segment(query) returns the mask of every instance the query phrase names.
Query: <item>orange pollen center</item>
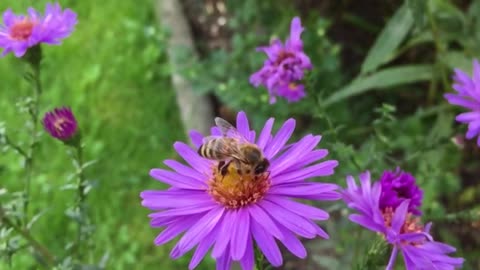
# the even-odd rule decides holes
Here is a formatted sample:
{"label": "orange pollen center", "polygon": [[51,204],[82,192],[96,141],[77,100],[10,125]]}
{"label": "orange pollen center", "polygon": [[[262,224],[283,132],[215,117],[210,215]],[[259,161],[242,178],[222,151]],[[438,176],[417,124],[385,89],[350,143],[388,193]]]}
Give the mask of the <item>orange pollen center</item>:
{"label": "orange pollen center", "polygon": [[256,202],[262,199],[270,186],[269,174],[268,172],[256,175],[252,173],[241,173],[233,163],[229,163],[227,171],[224,177],[219,170],[217,165],[214,166],[212,179],[208,183],[209,185],[208,192],[214,199],[216,201],[224,205],[226,208],[233,209],[245,206]]}
{"label": "orange pollen center", "polygon": [[[414,216],[410,213],[407,213],[404,224],[400,230],[401,235],[402,234],[407,233],[419,233],[423,232],[424,228],[422,223],[421,222],[419,217]],[[394,212],[392,208],[388,207],[381,211],[384,218],[385,225],[388,227],[391,227],[394,214]],[[412,244],[422,244],[420,243],[409,243]]]}
{"label": "orange pollen center", "polygon": [[295,91],[297,90],[297,84],[295,83],[289,83],[288,88],[290,89],[288,90]]}
{"label": "orange pollen center", "polygon": [[284,60],[288,58],[296,56],[292,53],[287,51],[281,51],[278,56],[275,62],[275,65],[279,65]]}
{"label": "orange pollen center", "polygon": [[35,27],[35,22],[30,20],[26,17],[24,20],[16,22],[11,28],[10,31],[10,36],[15,40],[26,40],[31,36],[34,25]]}

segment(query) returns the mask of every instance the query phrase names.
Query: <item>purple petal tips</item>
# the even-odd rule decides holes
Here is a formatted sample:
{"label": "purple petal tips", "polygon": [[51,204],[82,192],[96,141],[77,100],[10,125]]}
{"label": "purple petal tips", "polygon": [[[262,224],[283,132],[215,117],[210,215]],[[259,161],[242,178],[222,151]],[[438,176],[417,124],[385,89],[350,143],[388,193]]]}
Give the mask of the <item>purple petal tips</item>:
{"label": "purple petal tips", "polygon": [[53,137],[63,141],[67,141],[73,138],[77,134],[78,126],[77,122],[71,109],[64,107],[56,108],[52,111],[46,113],[43,119],[43,124],[46,131]]}
{"label": "purple petal tips", "polygon": [[473,60],[473,71],[471,76],[459,69],[455,69],[453,77],[454,82],[452,87],[457,93],[449,93],[444,95],[445,98],[450,104],[462,107],[470,111],[465,113],[459,114],[456,119],[459,123],[464,123],[468,125],[468,130],[466,134],[466,139],[472,139],[477,136],[477,145],[480,146],[480,65],[477,60]]}

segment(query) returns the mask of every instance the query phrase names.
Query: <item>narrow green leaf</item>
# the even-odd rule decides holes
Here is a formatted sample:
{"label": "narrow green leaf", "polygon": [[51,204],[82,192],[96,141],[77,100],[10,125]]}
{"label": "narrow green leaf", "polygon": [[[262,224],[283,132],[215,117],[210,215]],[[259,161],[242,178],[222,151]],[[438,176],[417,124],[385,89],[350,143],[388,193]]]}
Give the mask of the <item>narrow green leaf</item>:
{"label": "narrow green leaf", "polygon": [[401,7],[400,7],[384,28],[377,38],[374,44],[370,49],[366,58],[361,67],[361,74],[364,74],[368,72],[373,71],[386,62],[391,59],[391,55],[405,38],[413,25],[414,20],[409,8],[405,4]]}
{"label": "narrow green leaf", "polygon": [[404,84],[427,80],[431,79],[433,72],[433,67],[430,65],[407,65],[403,66],[400,66],[384,69],[367,76],[357,78],[348,85],[334,93],[324,101],[323,105],[327,106],[348,98],[368,91],[374,89],[379,89]]}

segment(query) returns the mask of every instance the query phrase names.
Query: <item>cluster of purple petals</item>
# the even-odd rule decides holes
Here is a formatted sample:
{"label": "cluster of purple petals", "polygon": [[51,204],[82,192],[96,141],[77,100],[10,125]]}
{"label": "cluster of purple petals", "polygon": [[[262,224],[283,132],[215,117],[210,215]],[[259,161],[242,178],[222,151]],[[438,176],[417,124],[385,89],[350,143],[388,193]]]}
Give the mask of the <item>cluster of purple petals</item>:
{"label": "cluster of purple petals", "polygon": [[65,141],[70,139],[74,137],[77,133],[78,125],[73,113],[70,108],[64,107],[56,108],[52,111],[46,113],[43,119],[43,124],[45,129],[51,136],[60,140]]}
{"label": "cluster of purple petals", "polygon": [[480,65],[478,61],[474,59],[473,64],[473,71],[471,76],[459,69],[455,69],[453,78],[454,82],[453,86],[452,86],[456,93],[446,93],[444,96],[450,104],[461,106],[462,107],[470,111],[457,115],[456,121],[467,124],[468,128],[466,135],[467,140],[477,137],[477,145],[480,146],[480,72]]}
{"label": "cluster of purple petals", "polygon": [[392,253],[386,269],[390,270],[394,269],[396,257],[399,252],[403,255],[404,262],[407,270],[448,269],[460,268],[464,262],[463,258],[450,257],[448,254],[455,252],[455,248],[446,244],[434,241],[429,232],[432,224],[427,224],[424,228],[422,232],[417,232],[411,233],[402,231],[404,224],[408,222],[408,218],[410,203],[409,199],[404,200],[394,209],[394,213],[389,227],[385,222],[380,205],[380,199],[382,195],[382,186],[380,182],[376,182],[372,185],[370,177],[370,173],[367,171],[359,175],[360,183],[359,187],[352,176],[347,176],[347,188],[342,191],[343,198],[348,207],[359,213],[348,215],[351,221],[360,225],[367,229],[383,235],[388,243],[392,245]]}
{"label": "cluster of purple petals", "polygon": [[3,25],[0,25],[0,47],[3,48],[2,57],[12,51],[16,57],[21,57],[27,52],[28,48],[44,43],[52,45],[60,44],[61,40],[69,36],[77,23],[77,15],[72,10],[68,9],[62,10],[58,3],[52,4],[46,4],[45,15],[42,15],[33,8],[28,9],[27,15],[16,15],[9,9],[3,13]]}
{"label": "cluster of purple petals", "polygon": [[410,173],[404,172],[397,168],[396,171],[384,171],[380,179],[381,186],[382,190],[379,203],[382,210],[388,207],[395,209],[404,201],[409,200],[410,202],[408,211],[415,215],[421,215],[420,207],[421,207],[423,195],[423,191],[416,185],[416,180]]}
{"label": "cluster of purple petals", "polygon": [[270,46],[262,47],[257,48],[257,51],[263,51],[268,57],[265,61],[263,67],[258,71],[251,75],[250,79],[250,83],[256,87],[262,85],[267,88],[270,96],[270,103],[276,103],[276,96],[285,98],[290,102],[295,102],[301,99],[305,96],[305,91],[304,87],[299,81],[303,79],[306,70],[312,69],[312,65],[310,59],[303,51],[303,43],[300,36],[303,31],[301,24],[300,18],[295,17],[291,23],[290,35],[284,44],[279,40],[274,40]]}

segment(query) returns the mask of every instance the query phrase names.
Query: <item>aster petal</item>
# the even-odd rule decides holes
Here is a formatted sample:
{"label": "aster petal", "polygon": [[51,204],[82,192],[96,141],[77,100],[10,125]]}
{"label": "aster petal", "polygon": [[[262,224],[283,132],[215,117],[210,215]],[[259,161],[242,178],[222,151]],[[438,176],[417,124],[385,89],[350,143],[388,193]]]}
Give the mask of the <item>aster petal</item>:
{"label": "aster petal", "polygon": [[240,111],[237,115],[236,123],[237,127],[237,129],[241,135],[243,135],[250,143],[250,134],[249,123],[246,114],[242,111]]}
{"label": "aster petal", "polygon": [[203,140],[204,136],[199,132],[195,130],[193,130],[189,132],[189,136],[192,142],[197,149],[203,144]]}
{"label": "aster petal", "polygon": [[264,200],[258,204],[275,220],[275,221],[284,226],[295,233],[303,237],[311,239],[315,237],[316,233],[316,229],[306,220],[302,217],[278,206],[268,201]]}
{"label": "aster petal", "polygon": [[261,149],[264,150],[267,143],[270,139],[271,137],[271,133],[274,122],[274,118],[269,118],[265,124],[259,136],[259,138],[257,142],[257,146]]}
{"label": "aster petal", "polygon": [[255,265],[254,258],[253,242],[251,234],[248,234],[247,237],[247,243],[245,252],[243,257],[240,261],[240,264],[243,270],[253,270]]}
{"label": "aster petal", "polygon": [[307,221],[316,229],[316,235],[317,235],[325,239],[329,239],[329,235],[317,224],[314,222],[310,220]]}
{"label": "aster petal", "polygon": [[198,181],[203,184],[208,180],[208,176],[204,173],[201,173],[194,169],[179,162],[175,160],[166,160],[165,159],[164,164],[169,167],[177,173],[184,176],[190,177]]}
{"label": "aster petal", "polygon": [[349,215],[349,220],[362,226],[370,230],[381,233],[385,233],[386,229],[384,225],[373,221],[370,217],[357,214],[353,214]]}
{"label": "aster petal", "polygon": [[478,135],[480,132],[480,119],[475,121],[470,122],[468,126],[468,130],[465,136],[466,136],[467,139],[471,139]]}
{"label": "aster petal", "polygon": [[264,153],[267,158],[270,159],[275,156],[276,153],[283,147],[290,138],[295,128],[295,120],[293,119],[288,119],[279,130],[272,140],[265,148]]}
{"label": "aster petal", "polygon": [[143,200],[142,201],[142,206],[146,207],[153,210],[159,210],[167,208],[178,208],[198,205],[202,203],[207,204],[213,202],[210,196],[204,192],[188,192],[189,190],[181,190],[179,191],[145,191],[141,192],[140,196]]}
{"label": "aster petal", "polygon": [[277,158],[273,160],[271,166],[270,170],[272,171],[272,177],[281,173],[286,170],[291,166],[296,164],[298,161],[298,159],[304,156],[310,152],[317,146],[321,139],[321,136],[316,136],[308,135],[303,138],[297,143],[291,147]]}
{"label": "aster petal", "polygon": [[273,237],[265,231],[263,229],[256,221],[252,220],[251,227],[253,236],[258,246],[267,259],[274,267],[278,267],[282,265],[283,259],[280,251]]}
{"label": "aster petal", "polygon": [[160,212],[149,214],[149,217],[154,218],[176,216],[181,216],[195,214],[205,212],[210,210],[218,206],[211,201],[209,202],[198,203],[196,204],[197,205],[178,208],[171,209]]}
{"label": "aster petal", "polygon": [[295,183],[293,184],[289,184],[275,185],[271,187],[268,193],[270,194],[290,196],[291,197],[299,195],[315,195],[331,191],[338,189],[338,185],[334,184],[326,183],[305,183],[299,184]]}
{"label": "aster petal", "polygon": [[195,221],[196,216],[190,216],[182,219],[178,219],[173,223],[167,227],[156,237],[154,241],[155,245],[162,245],[170,241],[183,232],[192,226],[192,225]]}
{"label": "aster petal", "polygon": [[194,178],[176,173],[171,171],[160,169],[151,169],[149,175],[155,179],[170,185],[173,187],[189,189],[201,190],[205,190],[206,186],[205,184]]}
{"label": "aster petal", "polygon": [[404,200],[396,209],[394,215],[392,219],[392,223],[391,227],[395,232],[399,233],[401,228],[405,222],[406,217],[410,200]]}
{"label": "aster petal", "polygon": [[216,238],[219,231],[220,226],[216,226],[198,245],[197,249],[195,251],[189,264],[189,269],[192,270],[198,266],[198,265],[205,256],[208,251],[213,244]]}
{"label": "aster petal", "polygon": [[447,93],[449,94],[445,94],[444,96],[450,104],[455,105],[461,106],[466,108],[474,110],[479,108],[480,106],[480,102],[468,99],[464,97],[455,94]]}
{"label": "aster petal", "polygon": [[247,238],[250,232],[250,217],[247,209],[240,209],[236,211],[233,217],[237,219],[232,220],[233,223],[231,245],[231,255],[233,260],[236,261],[240,260],[244,255],[246,248],[247,242]]}
{"label": "aster petal", "polygon": [[398,248],[395,246],[394,246],[389,260],[388,265],[387,264],[386,270],[392,270],[395,264],[395,262],[398,252]]}
{"label": "aster petal", "polygon": [[3,14],[3,21],[6,27],[10,27],[14,24],[17,17],[9,7]]}
{"label": "aster petal", "polygon": [[212,209],[193,225],[191,227],[183,236],[177,244],[182,253],[185,253],[189,251],[210,233],[219,222],[223,216],[224,211],[223,207],[218,206]]}
{"label": "aster petal", "polygon": [[308,219],[317,220],[326,220],[329,218],[329,214],[325,211],[308,205],[297,202],[281,196],[277,196],[267,195],[265,199],[277,205],[303,217]]}
{"label": "aster petal", "polygon": [[175,143],[174,144],[174,148],[183,159],[193,168],[200,172],[206,172],[211,170],[211,166],[212,162],[199,156],[198,153],[191,149],[187,144],[181,142],[177,142]]}
{"label": "aster petal", "polygon": [[457,116],[456,119],[459,122],[466,123],[471,122],[476,120],[480,120],[480,112],[465,112],[467,113],[462,113]]}
{"label": "aster petal", "polygon": [[225,216],[223,220],[221,225],[220,230],[217,236],[216,242],[213,249],[212,254],[211,254],[213,258],[220,258],[225,252],[229,253],[229,250],[225,251],[231,239],[231,231],[233,224],[232,220],[233,216],[233,211],[226,211]]}
{"label": "aster petal", "polygon": [[218,259],[216,265],[216,270],[231,270],[232,261],[231,257],[229,253],[229,249],[227,248],[225,253],[220,257]]}
{"label": "aster petal", "polygon": [[303,31],[303,27],[301,26],[301,22],[299,17],[294,17],[291,23],[290,34],[290,35],[286,42],[286,47],[290,49],[298,50],[302,50],[303,46],[303,44],[300,36]]}
{"label": "aster petal", "polygon": [[322,176],[328,176],[334,174],[334,168],[338,166],[338,161],[334,160],[329,160],[323,162],[294,171],[278,175],[279,176],[272,177],[272,181],[275,185],[280,184],[290,183],[304,180],[310,178]]}
{"label": "aster petal", "polygon": [[251,219],[255,220],[260,226],[262,226],[265,231],[270,233],[278,239],[283,239],[283,236],[279,228],[276,224],[264,210],[260,207],[255,204],[253,204],[248,208],[251,218]]}
{"label": "aster petal", "polygon": [[280,224],[279,227],[283,236],[283,239],[279,239],[287,249],[293,254],[298,257],[303,259],[307,257],[307,252],[304,246],[300,240],[289,230]]}

